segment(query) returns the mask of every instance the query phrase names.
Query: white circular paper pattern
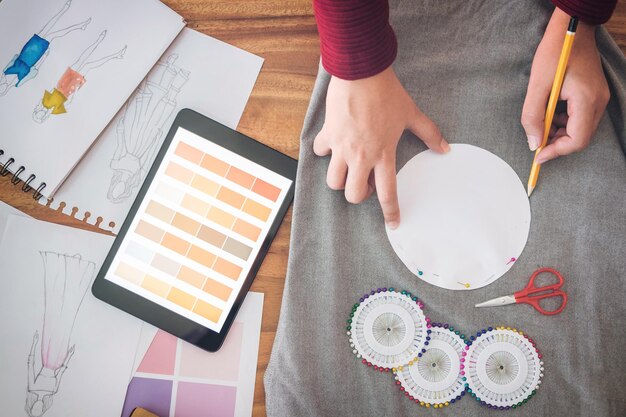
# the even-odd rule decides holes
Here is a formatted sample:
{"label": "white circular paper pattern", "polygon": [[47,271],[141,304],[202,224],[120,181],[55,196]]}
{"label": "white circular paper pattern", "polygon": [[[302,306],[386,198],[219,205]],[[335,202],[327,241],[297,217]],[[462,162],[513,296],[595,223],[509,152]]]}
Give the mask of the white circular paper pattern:
{"label": "white circular paper pattern", "polygon": [[531,217],[529,201],[523,185],[514,170],[505,161],[488,151],[468,144],[451,144],[451,151],[446,154],[438,154],[429,150],[416,155],[397,174],[397,184],[401,221],[397,230],[387,229],[387,235],[394,250],[410,271],[428,283],[447,289],[460,290],[480,288],[496,280],[509,270],[519,257],[527,241]]}
{"label": "white circular paper pattern", "polygon": [[460,337],[450,330],[440,327],[431,327],[429,344],[425,347],[426,351],[416,362],[397,371],[396,378],[409,395],[422,402],[430,404],[442,404],[459,398],[465,389],[461,373],[461,366],[466,344]]}
{"label": "white circular paper pattern", "polygon": [[368,296],[356,309],[351,320],[350,341],[357,356],[378,367],[391,369],[405,365],[414,360],[421,351],[426,340],[427,322],[420,305],[408,295],[391,291],[382,291]]}
{"label": "white circular paper pattern", "polygon": [[540,379],[543,375],[543,364],[535,348],[527,338],[513,330],[497,329],[485,333],[478,337],[468,349],[466,359],[466,368],[468,388],[479,398],[491,406],[500,407],[510,407],[518,405],[531,396],[541,383]]}

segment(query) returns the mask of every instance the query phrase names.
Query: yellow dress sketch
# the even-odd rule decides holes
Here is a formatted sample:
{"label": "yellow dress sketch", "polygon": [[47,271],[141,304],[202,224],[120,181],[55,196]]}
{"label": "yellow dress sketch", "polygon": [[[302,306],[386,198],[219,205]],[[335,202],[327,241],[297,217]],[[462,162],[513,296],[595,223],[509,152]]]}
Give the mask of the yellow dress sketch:
{"label": "yellow dress sketch", "polygon": [[96,60],[88,60],[103,41],[107,34],[106,30],[99,35],[98,39],[85,50],[79,57],[76,62],[66,69],[58,81],[56,87],[49,91],[46,90],[40,103],[38,103],[33,112],[33,118],[36,122],[41,123],[45,122],[51,115],[60,115],[68,112],[67,107],[72,100],[74,96],[87,81],[86,77],[87,73],[94,69],[98,68],[113,59],[123,59],[126,49],[126,45],[119,51],[115,53]]}

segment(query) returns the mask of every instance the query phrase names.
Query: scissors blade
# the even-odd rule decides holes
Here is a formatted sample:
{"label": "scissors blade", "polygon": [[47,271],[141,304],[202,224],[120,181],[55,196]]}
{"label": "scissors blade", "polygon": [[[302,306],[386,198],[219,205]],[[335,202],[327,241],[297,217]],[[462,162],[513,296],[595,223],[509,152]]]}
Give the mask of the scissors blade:
{"label": "scissors blade", "polygon": [[475,305],[475,307],[486,307],[501,306],[505,305],[514,304],[516,301],[515,297],[511,295],[507,295],[489,300]]}

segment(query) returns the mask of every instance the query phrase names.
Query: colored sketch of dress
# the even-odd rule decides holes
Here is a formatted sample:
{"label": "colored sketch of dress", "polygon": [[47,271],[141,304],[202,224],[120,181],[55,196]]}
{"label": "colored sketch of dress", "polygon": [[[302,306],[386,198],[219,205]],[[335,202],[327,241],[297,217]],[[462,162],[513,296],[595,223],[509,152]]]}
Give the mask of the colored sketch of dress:
{"label": "colored sketch of dress", "polygon": [[117,124],[116,131],[118,145],[110,165],[114,172],[107,195],[108,200],[117,203],[122,202],[129,198],[141,184],[152,162],[166,128],[166,124],[170,119],[177,108],[176,98],[189,79],[190,72],[180,68],[174,64],[179,55],[173,54],[168,57],[166,62],[160,61],[155,68],[141,84],[134,95],[125,107],[123,115]]}
{"label": "colored sketch of dress", "polygon": [[35,34],[30,39],[23,47],[19,55],[16,55],[14,58],[4,70],[4,75],[17,75],[17,80],[15,86],[19,87],[21,82],[33,71],[35,65],[44,55],[48,50],[50,43],[49,41]]}

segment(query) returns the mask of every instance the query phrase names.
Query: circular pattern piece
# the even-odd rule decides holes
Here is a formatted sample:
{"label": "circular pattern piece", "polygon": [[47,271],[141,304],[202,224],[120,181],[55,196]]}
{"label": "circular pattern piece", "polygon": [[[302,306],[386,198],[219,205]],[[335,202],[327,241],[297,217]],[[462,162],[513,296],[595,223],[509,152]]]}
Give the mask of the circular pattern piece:
{"label": "circular pattern piece", "polygon": [[508,271],[515,263],[525,247],[530,230],[531,214],[529,201],[526,190],[515,171],[500,157],[484,149],[466,144],[451,144],[451,151],[445,154],[439,154],[431,150],[421,152],[406,163],[397,174],[397,192],[402,221],[396,229],[386,228],[391,245],[402,262],[419,279],[442,288],[454,290],[467,290],[476,289],[492,283]]}
{"label": "circular pattern piece", "polygon": [[354,304],[348,322],[347,333],[350,337],[350,345],[354,353],[365,364],[377,370],[387,372],[414,362],[425,351],[424,347],[427,340],[427,332],[430,327],[430,321],[422,312],[423,304],[416,296],[406,291],[397,292],[392,288],[378,288],[360,298],[360,303]]}
{"label": "circular pattern piece", "polygon": [[489,328],[477,333],[467,348],[466,365],[466,374],[467,380],[465,384],[468,393],[482,404],[488,407],[502,410],[519,407],[527,402],[536,392],[543,376],[543,366],[542,357],[535,345],[534,341],[522,333],[508,327]]}
{"label": "circular pattern piece", "polygon": [[464,374],[466,351],[465,335],[460,335],[460,332],[447,324],[433,323],[426,338],[425,350],[414,364],[397,370],[395,378],[397,384],[406,397],[420,405],[426,407],[441,408],[457,401],[465,394],[465,384],[466,378]]}

